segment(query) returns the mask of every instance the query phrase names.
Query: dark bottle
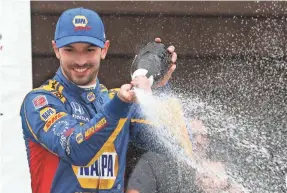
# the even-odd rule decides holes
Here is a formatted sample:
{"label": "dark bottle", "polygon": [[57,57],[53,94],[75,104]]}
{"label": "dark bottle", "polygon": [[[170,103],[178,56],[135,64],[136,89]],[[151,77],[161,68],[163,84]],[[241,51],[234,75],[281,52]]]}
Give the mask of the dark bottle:
{"label": "dark bottle", "polygon": [[145,75],[149,79],[152,86],[152,87],[158,84],[162,79],[166,73],[169,69],[171,61],[171,55],[167,49],[167,48],[163,43],[149,42],[148,44],[139,51],[138,55],[136,55],[131,66],[131,73],[132,79],[140,75]]}

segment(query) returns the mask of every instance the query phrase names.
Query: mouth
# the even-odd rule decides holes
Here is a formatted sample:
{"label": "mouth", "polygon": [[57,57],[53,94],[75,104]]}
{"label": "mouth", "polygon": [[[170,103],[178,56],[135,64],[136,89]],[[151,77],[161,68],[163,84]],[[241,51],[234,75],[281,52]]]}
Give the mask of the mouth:
{"label": "mouth", "polygon": [[89,69],[87,68],[73,68],[73,70],[79,73],[83,73],[87,70]]}

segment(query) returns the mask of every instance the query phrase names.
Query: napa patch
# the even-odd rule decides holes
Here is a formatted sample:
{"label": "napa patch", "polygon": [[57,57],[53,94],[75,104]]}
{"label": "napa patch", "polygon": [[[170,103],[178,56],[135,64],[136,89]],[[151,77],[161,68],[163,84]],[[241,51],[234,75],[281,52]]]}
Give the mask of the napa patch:
{"label": "napa patch", "polygon": [[43,109],[40,111],[40,116],[41,120],[45,121],[45,122],[51,118],[52,116],[56,114],[56,110],[50,107],[47,107]]}

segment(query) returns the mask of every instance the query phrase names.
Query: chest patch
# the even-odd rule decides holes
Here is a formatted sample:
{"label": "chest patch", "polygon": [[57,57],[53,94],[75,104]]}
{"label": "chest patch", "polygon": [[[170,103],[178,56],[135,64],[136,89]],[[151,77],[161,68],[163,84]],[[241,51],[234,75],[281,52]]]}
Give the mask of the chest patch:
{"label": "chest patch", "polygon": [[86,113],[84,109],[79,103],[75,102],[71,102],[70,104],[72,108],[73,111],[72,116],[76,119],[80,121],[82,121],[86,122],[90,120],[89,117]]}

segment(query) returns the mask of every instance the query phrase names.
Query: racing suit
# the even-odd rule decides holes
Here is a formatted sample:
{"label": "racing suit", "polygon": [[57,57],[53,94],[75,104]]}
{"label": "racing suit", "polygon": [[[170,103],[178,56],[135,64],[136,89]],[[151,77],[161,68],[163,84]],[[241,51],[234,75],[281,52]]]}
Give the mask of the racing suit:
{"label": "racing suit", "polygon": [[137,105],[123,102],[117,97],[115,89],[109,91],[97,80],[96,88],[88,90],[81,88],[67,80],[59,67],[55,75],[52,79],[48,80],[40,87],[31,91],[25,98],[21,107],[21,114],[23,131],[31,177],[32,193],[64,193],[87,192],[91,193],[124,192],[124,177],[128,144],[132,136],[136,136],[137,131],[147,123],[140,115]]}

